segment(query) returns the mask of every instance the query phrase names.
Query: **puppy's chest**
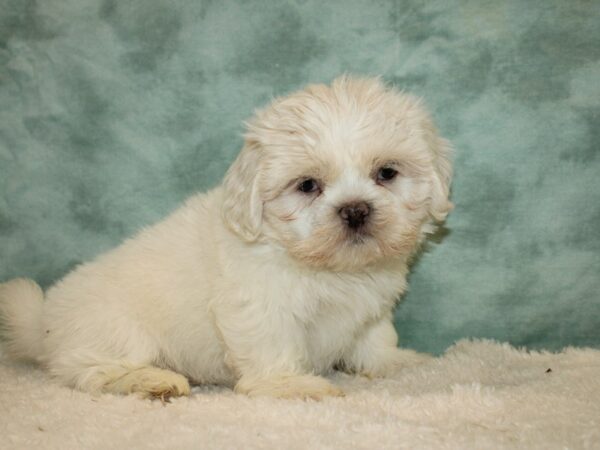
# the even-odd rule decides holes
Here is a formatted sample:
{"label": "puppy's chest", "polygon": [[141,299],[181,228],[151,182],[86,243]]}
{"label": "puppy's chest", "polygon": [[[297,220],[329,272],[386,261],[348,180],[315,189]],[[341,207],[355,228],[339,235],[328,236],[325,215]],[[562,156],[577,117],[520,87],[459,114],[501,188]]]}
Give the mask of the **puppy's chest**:
{"label": "puppy's chest", "polygon": [[313,365],[319,371],[325,370],[342,357],[343,353],[352,347],[358,336],[373,322],[389,315],[396,298],[401,292],[403,285],[403,280],[399,282],[384,277],[384,279],[371,278],[361,279],[352,278],[346,279],[339,278],[320,285],[315,285],[313,290],[308,290],[307,295],[312,293],[312,297],[304,300],[309,307],[303,319],[309,355]]}
{"label": "puppy's chest", "polygon": [[320,371],[333,364],[340,359],[343,353],[352,346],[357,337],[369,322],[379,315],[378,308],[358,304],[353,310],[350,306],[353,302],[346,299],[349,304],[344,307],[334,307],[326,302],[319,310],[305,325],[305,340],[309,357],[314,367]]}

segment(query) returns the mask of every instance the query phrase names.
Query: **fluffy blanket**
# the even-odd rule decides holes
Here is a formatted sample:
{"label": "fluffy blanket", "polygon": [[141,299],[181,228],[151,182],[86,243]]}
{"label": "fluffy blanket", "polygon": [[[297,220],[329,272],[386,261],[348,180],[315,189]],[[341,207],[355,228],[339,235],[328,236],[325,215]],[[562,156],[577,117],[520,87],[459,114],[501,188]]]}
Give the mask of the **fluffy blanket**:
{"label": "fluffy blanket", "polygon": [[320,402],[247,398],[220,387],[196,387],[189,398],[174,399],[169,403],[109,395],[93,396],[57,385],[39,368],[11,363],[2,358],[0,367],[0,448],[111,448],[233,448],[362,448],[366,449],[399,448],[529,448],[600,448],[600,350],[569,347],[560,353],[530,352],[490,341],[461,341],[441,356],[424,365],[403,370],[391,379],[374,380],[337,374],[332,378],[347,392],[346,398],[333,398]]}

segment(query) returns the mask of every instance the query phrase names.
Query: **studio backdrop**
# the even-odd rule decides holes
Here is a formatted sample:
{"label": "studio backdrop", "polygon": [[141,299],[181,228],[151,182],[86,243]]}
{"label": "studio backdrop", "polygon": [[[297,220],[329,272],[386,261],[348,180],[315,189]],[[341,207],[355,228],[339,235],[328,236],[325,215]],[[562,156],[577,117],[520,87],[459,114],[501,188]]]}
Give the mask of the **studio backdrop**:
{"label": "studio backdrop", "polygon": [[161,219],[191,194],[217,185],[242,145],[243,120],[272,99],[309,83],[328,82],[339,74],[380,75],[388,83],[423,97],[443,134],[455,146],[454,208],[444,229],[415,262],[408,291],[395,314],[402,345],[439,353],[460,337],[487,337],[533,348],[557,349],[567,345],[600,346],[600,3],[592,0],[437,1],[197,0],[0,0],[0,281],[25,275],[48,287],[75,266],[111,248],[142,227]]}

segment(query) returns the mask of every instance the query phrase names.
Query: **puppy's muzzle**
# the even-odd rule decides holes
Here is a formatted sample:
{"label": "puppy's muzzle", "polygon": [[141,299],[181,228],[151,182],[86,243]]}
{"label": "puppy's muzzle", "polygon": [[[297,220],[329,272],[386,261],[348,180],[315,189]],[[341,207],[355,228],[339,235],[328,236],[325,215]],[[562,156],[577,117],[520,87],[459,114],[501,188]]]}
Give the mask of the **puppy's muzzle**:
{"label": "puppy's muzzle", "polygon": [[346,225],[351,229],[356,230],[363,226],[367,221],[369,215],[371,211],[371,208],[368,203],[364,202],[355,202],[344,205],[338,210],[339,215]]}

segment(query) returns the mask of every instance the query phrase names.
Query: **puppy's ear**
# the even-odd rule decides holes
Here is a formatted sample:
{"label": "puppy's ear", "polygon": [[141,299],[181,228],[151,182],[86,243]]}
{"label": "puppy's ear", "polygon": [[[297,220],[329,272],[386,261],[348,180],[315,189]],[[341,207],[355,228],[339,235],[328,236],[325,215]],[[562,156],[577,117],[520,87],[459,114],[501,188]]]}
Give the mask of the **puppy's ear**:
{"label": "puppy's ear", "polygon": [[239,155],[228,170],[224,180],[224,198],[222,210],[222,216],[225,223],[230,229],[246,241],[251,242],[256,240],[260,233],[263,206],[259,190],[258,181],[260,170],[260,149],[256,143],[247,141]]}
{"label": "puppy's ear", "polygon": [[452,175],[451,155],[452,149],[448,141],[439,136],[437,129],[429,117],[426,117],[424,121],[425,139],[433,156],[432,195],[430,210],[430,216],[437,222],[442,222],[453,208],[453,204],[449,200],[450,186]]}

